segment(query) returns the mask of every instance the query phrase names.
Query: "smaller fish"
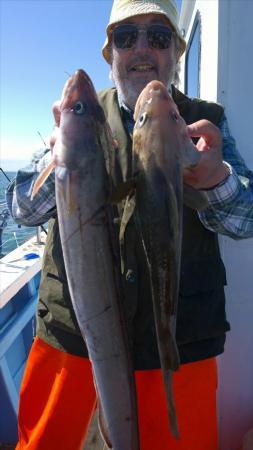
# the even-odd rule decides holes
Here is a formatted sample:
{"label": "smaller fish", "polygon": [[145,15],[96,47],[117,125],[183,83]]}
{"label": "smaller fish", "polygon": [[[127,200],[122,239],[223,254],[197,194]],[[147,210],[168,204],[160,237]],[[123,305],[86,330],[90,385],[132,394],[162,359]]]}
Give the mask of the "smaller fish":
{"label": "smaller fish", "polygon": [[[140,231],[149,269],[158,348],[167,396],[168,408],[171,430],[175,437],[179,436],[175,407],[172,392],[172,371],[179,369],[180,361],[175,336],[179,283],[182,229],[183,197],[183,170],[197,165],[201,156],[188,136],[186,125],[180,115],[176,105],[161,82],[152,80],[144,89],[138,99],[135,110],[134,117],[136,121],[133,134],[133,148],[134,172],[136,183],[136,192],[137,226]],[[187,190],[187,201],[195,206],[199,204],[199,197],[204,204],[204,200],[198,193],[195,197],[195,189]]]}

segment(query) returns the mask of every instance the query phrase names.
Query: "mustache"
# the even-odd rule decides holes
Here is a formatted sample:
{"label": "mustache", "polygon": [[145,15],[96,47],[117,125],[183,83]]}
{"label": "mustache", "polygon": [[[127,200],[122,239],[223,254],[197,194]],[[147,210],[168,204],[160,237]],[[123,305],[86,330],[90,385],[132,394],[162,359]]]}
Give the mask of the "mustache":
{"label": "mustache", "polygon": [[131,59],[128,63],[126,68],[129,70],[133,67],[140,64],[145,64],[156,67],[156,62],[154,58],[150,57],[150,55],[146,56],[144,55],[140,55],[142,56],[136,56]]}

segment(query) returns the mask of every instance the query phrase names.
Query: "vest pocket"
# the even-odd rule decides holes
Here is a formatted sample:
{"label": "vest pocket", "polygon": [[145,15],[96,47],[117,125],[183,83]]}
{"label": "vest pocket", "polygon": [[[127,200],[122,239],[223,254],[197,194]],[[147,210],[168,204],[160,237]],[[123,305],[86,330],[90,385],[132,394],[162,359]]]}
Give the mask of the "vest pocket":
{"label": "vest pocket", "polygon": [[227,283],[226,278],[226,274],[224,265],[221,259],[214,258],[205,259],[196,261],[188,261],[182,264],[181,269],[180,285],[179,292],[181,296],[185,297],[195,295],[225,286]]}
{"label": "vest pocket", "polygon": [[224,266],[220,259],[216,260],[210,259],[197,262],[189,262],[182,267],[179,301],[177,319],[177,341],[179,345],[217,337],[222,335],[231,328],[226,319],[224,287],[226,283],[226,278]]}
{"label": "vest pocket", "polygon": [[70,297],[66,281],[62,280],[56,273],[46,272],[42,277],[39,293],[38,315],[42,318],[47,327],[52,328],[58,328],[64,330],[69,333],[80,335],[80,332],[75,315]]}

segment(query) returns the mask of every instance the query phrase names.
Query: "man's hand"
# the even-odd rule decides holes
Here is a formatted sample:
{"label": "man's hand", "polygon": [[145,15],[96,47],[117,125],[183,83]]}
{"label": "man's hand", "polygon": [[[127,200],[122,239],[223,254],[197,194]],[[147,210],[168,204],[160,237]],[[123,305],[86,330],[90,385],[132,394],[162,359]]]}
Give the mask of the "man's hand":
{"label": "man's hand", "polygon": [[49,140],[51,152],[53,151],[53,148],[55,144],[56,140],[58,136],[59,131],[60,119],[61,114],[60,111],[60,106],[61,102],[60,101],[56,101],[53,105],[52,107],[52,111],[54,116],[55,121],[55,125],[53,129],[52,133],[50,137],[50,142]]}
{"label": "man's hand", "polygon": [[184,182],[192,186],[197,189],[208,189],[215,186],[227,178],[229,174],[227,166],[223,163],[222,156],[222,136],[220,130],[212,123],[206,120],[201,120],[199,121],[187,126],[188,132],[190,137],[200,137],[197,143],[196,147],[201,154],[201,159],[197,166],[191,169],[186,169],[184,172]]}

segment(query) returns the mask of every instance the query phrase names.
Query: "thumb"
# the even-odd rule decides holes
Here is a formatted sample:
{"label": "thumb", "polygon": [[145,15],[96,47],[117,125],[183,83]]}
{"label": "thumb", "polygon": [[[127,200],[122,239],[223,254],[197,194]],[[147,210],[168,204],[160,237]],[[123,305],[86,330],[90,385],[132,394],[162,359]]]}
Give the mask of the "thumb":
{"label": "thumb", "polygon": [[202,119],[192,124],[187,126],[187,129],[190,137],[202,137],[206,143],[207,145],[214,146],[220,145],[222,141],[222,136],[220,131],[218,127],[217,127],[211,122],[205,119]]}
{"label": "thumb", "polygon": [[60,119],[61,115],[60,109],[61,101],[59,100],[55,102],[54,102],[52,106],[52,110],[54,117],[55,121],[55,125],[59,127],[60,123]]}
{"label": "thumb", "polygon": [[55,102],[54,102],[52,106],[52,110],[55,122],[55,125],[51,134],[49,144],[50,142],[50,147],[51,151],[52,151],[58,136],[59,132],[59,128],[61,115],[60,108],[61,101],[59,100]]}

